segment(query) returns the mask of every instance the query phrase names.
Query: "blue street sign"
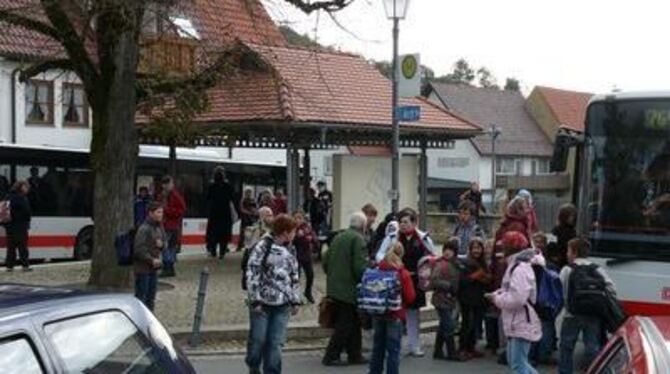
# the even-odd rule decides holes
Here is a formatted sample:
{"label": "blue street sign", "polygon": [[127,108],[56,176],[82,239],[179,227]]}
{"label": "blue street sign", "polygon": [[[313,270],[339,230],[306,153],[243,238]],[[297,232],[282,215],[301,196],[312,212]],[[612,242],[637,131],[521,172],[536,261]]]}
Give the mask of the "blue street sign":
{"label": "blue street sign", "polygon": [[399,122],[416,122],[420,120],[421,116],[421,106],[401,106],[397,108],[397,114]]}

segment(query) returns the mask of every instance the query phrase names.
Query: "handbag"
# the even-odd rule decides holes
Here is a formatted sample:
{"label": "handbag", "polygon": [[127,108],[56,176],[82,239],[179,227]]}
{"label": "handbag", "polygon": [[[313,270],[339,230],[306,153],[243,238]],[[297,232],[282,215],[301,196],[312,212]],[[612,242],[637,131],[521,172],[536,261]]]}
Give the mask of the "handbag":
{"label": "handbag", "polygon": [[334,328],[335,316],[335,306],[333,300],[327,297],[323,297],[320,302],[319,305],[318,323],[320,327],[328,329]]}

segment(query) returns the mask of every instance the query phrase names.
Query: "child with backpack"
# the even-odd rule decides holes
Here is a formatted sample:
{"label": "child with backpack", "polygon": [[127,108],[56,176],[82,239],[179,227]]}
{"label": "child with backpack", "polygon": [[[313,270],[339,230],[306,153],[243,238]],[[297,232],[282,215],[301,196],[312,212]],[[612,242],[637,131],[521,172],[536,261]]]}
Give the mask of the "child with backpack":
{"label": "child with backpack", "polygon": [[[459,242],[457,238],[451,238],[443,247],[443,253],[441,257],[436,260],[430,279],[430,287],[433,292],[431,302],[437,311],[439,318],[439,328],[436,334],[435,344],[433,358],[438,360],[459,361],[463,361],[467,358],[457,351],[455,343],[455,328],[456,322],[453,317],[454,311],[457,307],[457,297],[458,293],[461,268],[457,255],[459,247]],[[446,356],[443,349],[446,344]]]}
{"label": "child with backpack", "polygon": [[387,309],[385,313],[374,315],[373,320],[374,333],[372,353],[369,365],[369,374],[382,374],[384,370],[384,363],[386,359],[386,374],[399,374],[401,343],[404,323],[407,317],[407,307],[415,301],[416,295],[410,272],[404,267],[402,260],[404,249],[401,243],[395,242],[387,252],[383,261],[378,265],[381,271],[393,272],[397,280],[396,283],[400,289],[394,291],[399,293],[401,301],[399,308]]}
{"label": "child with backpack", "polygon": [[[580,334],[582,333],[585,349],[586,362],[591,362],[596,356],[601,347],[601,339],[604,321],[602,317],[601,309],[607,302],[607,297],[615,297],[616,293],[613,282],[602,268],[588,260],[590,245],[587,239],[577,238],[568,241],[567,253],[568,266],[564,267],[559,275],[563,286],[566,309],[560,333],[559,348],[559,374],[569,374],[573,372],[573,358],[575,345]],[[602,297],[597,296],[599,292]]]}
{"label": "child with backpack", "polygon": [[[533,265],[538,293],[537,298],[537,302],[533,305],[540,319],[542,326],[542,336],[541,340],[531,346],[530,357],[531,362],[535,367],[539,364],[551,364],[551,357],[554,349],[556,336],[556,319],[563,306],[563,288],[558,274],[552,264],[547,263],[546,266],[538,265]],[[533,235],[533,245],[536,250],[546,257],[547,238],[544,233],[538,232]]]}
{"label": "child with backpack", "polygon": [[542,264],[544,261],[535,249],[529,248],[529,244],[523,233],[512,231],[504,234],[502,238],[502,244],[505,249],[505,255],[508,265],[503,278],[501,288],[484,296],[500,309],[504,333],[507,338],[507,362],[512,371],[516,374],[537,374],[536,370],[530,365],[528,358],[531,344],[540,340],[542,335],[540,320],[532,305],[536,303],[537,297],[536,283],[532,263]]}
{"label": "child with backpack", "polygon": [[470,358],[479,358],[483,357],[483,353],[477,351],[476,348],[478,327],[481,328],[486,308],[487,303],[484,296],[492,279],[484,258],[484,241],[480,238],[476,237],[471,239],[468,248],[468,253],[464,263],[464,270],[461,274],[459,294],[459,300],[461,308],[462,320],[460,342],[460,348],[464,356]]}

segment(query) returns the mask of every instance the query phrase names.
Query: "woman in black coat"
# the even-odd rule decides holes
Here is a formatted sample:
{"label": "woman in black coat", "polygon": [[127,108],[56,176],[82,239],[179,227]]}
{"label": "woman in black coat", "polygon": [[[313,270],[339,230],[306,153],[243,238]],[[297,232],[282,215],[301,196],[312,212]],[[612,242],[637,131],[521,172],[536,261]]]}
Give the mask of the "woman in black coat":
{"label": "woman in black coat", "polygon": [[233,188],[225,179],[225,170],[221,167],[217,167],[214,172],[214,181],[209,187],[207,197],[207,201],[209,209],[208,221],[206,234],[207,248],[212,257],[217,257],[217,245],[219,248],[219,258],[223,259],[228,250],[228,245],[232,237],[233,213],[235,206],[233,198]]}
{"label": "woman in black coat", "polygon": [[30,271],[29,263],[28,240],[28,232],[30,228],[31,214],[31,209],[29,201],[27,197],[29,190],[29,184],[25,181],[16,181],[12,187],[9,194],[9,198],[11,219],[5,226],[7,237],[7,253],[5,262],[8,272],[12,272],[16,262],[17,249],[19,254],[19,258],[24,271]]}

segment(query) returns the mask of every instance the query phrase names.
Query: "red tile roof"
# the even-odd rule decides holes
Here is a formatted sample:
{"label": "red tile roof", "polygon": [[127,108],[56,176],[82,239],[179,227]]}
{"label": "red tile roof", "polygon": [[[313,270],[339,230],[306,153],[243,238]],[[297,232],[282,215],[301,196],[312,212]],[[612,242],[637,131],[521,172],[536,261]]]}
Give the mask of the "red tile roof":
{"label": "red tile roof", "polygon": [[560,126],[564,126],[577,131],[584,131],[585,118],[588,102],[593,97],[593,93],[588,93],[564,90],[554,88],[538,86],[534,89],[538,90],[544,99]]}
{"label": "red tile roof", "polygon": [[[8,25],[4,23],[0,22],[0,28],[3,30],[0,33],[0,55],[23,58],[46,58],[58,56],[62,49],[59,44],[55,42],[50,38],[39,33],[22,28]],[[37,20],[42,21],[46,20],[38,1],[34,0],[0,0],[0,8],[15,11],[17,14],[32,17]]]}
{"label": "red tile roof", "polygon": [[[180,9],[190,17],[201,38],[202,44],[212,47],[220,47],[236,40],[253,43],[282,46],[286,45],[286,41],[260,2],[245,0],[192,0]],[[62,51],[60,45],[39,33],[21,28],[0,23],[2,30],[0,34],[0,55],[27,58],[46,58],[53,57]],[[38,20],[47,21],[38,0],[0,0],[0,9],[17,9],[17,13],[31,16]]]}
{"label": "red tile roof", "polygon": [[[248,47],[248,52],[264,61],[271,68],[248,71],[227,80],[221,85],[209,91],[211,109],[199,117],[198,122],[220,123],[231,122],[275,121],[293,123],[319,123],[391,127],[391,84],[374,67],[361,57],[343,53],[314,51],[287,47],[285,39],[258,0],[193,0],[182,11],[192,16],[192,21],[205,47],[221,47],[239,41]],[[421,122],[404,124],[402,128],[436,131],[444,130],[450,134],[468,135],[481,132],[478,126],[422,98],[403,99],[402,104],[420,105],[422,109]],[[38,57],[47,57],[59,51],[58,46],[38,34],[20,28],[6,27],[0,35],[0,55]],[[35,8],[36,0],[0,0],[0,7],[29,6],[37,17],[42,17],[39,7]]]}
{"label": "red tile roof", "polygon": [[[337,124],[354,124],[378,126],[391,126],[391,84],[377,69],[361,57],[345,53],[319,52],[297,48],[250,45],[251,49],[275,70],[271,72],[261,73],[257,72],[228,81],[221,87],[212,90],[212,108],[206,117],[230,120],[273,120],[299,122],[315,122]],[[404,128],[442,129],[454,131],[475,132],[481,130],[478,126],[439,107],[422,98],[401,99],[401,104],[422,106],[422,118],[418,123],[403,124]]]}

